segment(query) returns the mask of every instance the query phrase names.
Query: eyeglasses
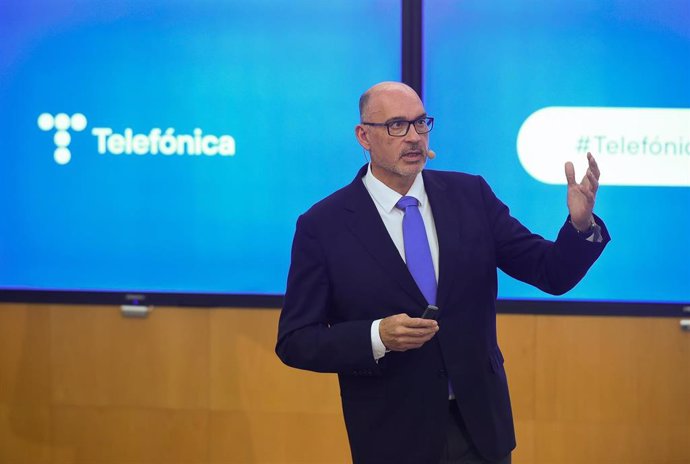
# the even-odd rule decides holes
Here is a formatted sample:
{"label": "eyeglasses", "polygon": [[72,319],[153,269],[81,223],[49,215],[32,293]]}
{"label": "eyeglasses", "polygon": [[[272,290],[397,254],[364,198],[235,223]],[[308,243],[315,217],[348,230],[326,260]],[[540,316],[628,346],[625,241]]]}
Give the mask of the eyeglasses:
{"label": "eyeglasses", "polygon": [[396,120],[386,123],[382,123],[362,122],[363,125],[386,127],[389,135],[395,137],[402,137],[406,136],[411,125],[413,125],[415,130],[418,134],[424,134],[429,132],[433,129],[434,117],[423,117],[412,121],[402,120]]}

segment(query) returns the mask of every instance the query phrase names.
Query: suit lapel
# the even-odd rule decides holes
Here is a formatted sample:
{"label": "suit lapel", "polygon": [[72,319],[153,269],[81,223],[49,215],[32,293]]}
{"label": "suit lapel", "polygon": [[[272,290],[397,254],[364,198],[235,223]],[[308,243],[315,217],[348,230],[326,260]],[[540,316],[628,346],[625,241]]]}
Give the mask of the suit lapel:
{"label": "suit lapel", "polygon": [[445,183],[431,172],[423,171],[425,188],[431,208],[434,220],[439,246],[439,280],[437,290],[437,304],[442,311],[449,297],[449,293],[458,282],[453,280],[458,274],[458,263],[460,259],[461,248],[460,239],[460,216],[459,205],[455,205],[450,201]]}
{"label": "suit lapel", "polygon": [[383,267],[386,273],[392,277],[409,296],[419,303],[421,307],[426,306],[426,300],[417,286],[391,238],[373,202],[362,181],[362,177],[366,172],[366,165],[359,172],[353,182],[348,187],[349,193],[348,197],[349,201],[345,208],[349,214],[347,225],[370,255]]}

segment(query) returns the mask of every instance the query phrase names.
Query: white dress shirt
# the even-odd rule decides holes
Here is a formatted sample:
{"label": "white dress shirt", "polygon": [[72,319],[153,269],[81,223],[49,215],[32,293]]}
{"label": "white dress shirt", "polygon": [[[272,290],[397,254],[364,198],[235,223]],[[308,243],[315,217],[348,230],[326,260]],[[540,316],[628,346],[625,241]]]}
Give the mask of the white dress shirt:
{"label": "white dress shirt", "polygon": [[[403,196],[386,185],[372,174],[370,163],[366,174],[362,179],[364,184],[375,205],[388,232],[402,259],[406,262],[402,226],[404,212],[395,206]],[[425,189],[422,174],[418,173],[413,184],[405,196],[411,196],[419,200],[419,210],[423,220],[430,249],[437,282],[439,275],[439,251],[437,234],[431,209]],[[379,326],[381,319],[373,322],[371,328],[372,352],[376,360],[382,358],[386,352],[385,346],[381,340],[379,332]]]}

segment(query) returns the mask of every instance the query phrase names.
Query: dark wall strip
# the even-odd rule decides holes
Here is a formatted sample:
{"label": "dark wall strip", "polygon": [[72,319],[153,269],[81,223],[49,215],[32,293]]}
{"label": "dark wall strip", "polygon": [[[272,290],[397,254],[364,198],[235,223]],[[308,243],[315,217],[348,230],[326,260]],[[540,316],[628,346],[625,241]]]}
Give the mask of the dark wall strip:
{"label": "dark wall strip", "polygon": [[402,81],[412,87],[419,95],[423,100],[422,87],[422,46],[423,42],[422,25],[422,0],[402,0],[402,35],[401,39],[402,43]]}

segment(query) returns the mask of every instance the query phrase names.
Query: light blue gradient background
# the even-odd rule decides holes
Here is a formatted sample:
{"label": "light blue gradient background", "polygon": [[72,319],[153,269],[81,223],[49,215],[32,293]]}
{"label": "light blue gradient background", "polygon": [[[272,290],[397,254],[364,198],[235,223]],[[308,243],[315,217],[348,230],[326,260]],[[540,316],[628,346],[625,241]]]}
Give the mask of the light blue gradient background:
{"label": "light blue gradient background", "polygon": [[[519,163],[515,141],[522,122],[535,110],[549,106],[593,106],[690,108],[690,4],[686,0],[644,1],[587,0],[583,1],[501,1],[463,2],[439,0],[424,2],[425,105],[429,114],[437,117],[430,141],[438,156],[429,167],[464,171],[484,176],[501,199],[511,207],[511,212],[533,231],[554,239],[567,214],[564,186],[545,185],[530,177]],[[605,186],[599,190],[595,212],[605,220],[614,239],[583,281],[562,299],[643,302],[690,303],[690,188],[615,187]],[[553,297],[501,274],[498,295],[506,299],[548,299]]]}
{"label": "light blue gradient background", "polygon": [[[278,2],[270,1],[13,1],[0,0],[0,289],[152,291],[198,293],[283,294],[296,218],[317,201],[350,181],[365,159],[352,131],[358,117],[357,102],[361,92],[377,81],[400,79],[400,2],[359,0]],[[107,126],[121,134],[127,126],[146,135],[153,126],[189,134],[198,126],[207,134],[230,134],[236,138],[237,152],[233,158],[98,155],[92,127]],[[53,133],[39,131],[35,120],[42,113],[84,113],[90,121],[86,131],[72,134],[72,161],[64,167],[53,162]]]}

